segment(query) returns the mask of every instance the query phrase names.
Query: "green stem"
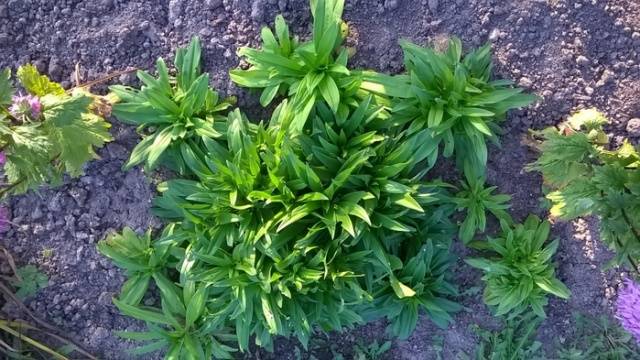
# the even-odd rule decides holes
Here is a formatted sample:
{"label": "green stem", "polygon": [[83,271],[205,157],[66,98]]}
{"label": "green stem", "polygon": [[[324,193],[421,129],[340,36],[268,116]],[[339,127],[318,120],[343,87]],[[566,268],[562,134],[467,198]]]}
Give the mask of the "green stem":
{"label": "green stem", "polygon": [[[625,209],[621,209],[621,210],[623,218],[631,230],[631,232],[634,236],[636,240],[637,243],[640,244],[640,234],[636,228],[633,225]],[[636,261],[632,258],[630,254],[626,254],[629,261],[634,268],[636,272],[640,273],[640,267]]]}

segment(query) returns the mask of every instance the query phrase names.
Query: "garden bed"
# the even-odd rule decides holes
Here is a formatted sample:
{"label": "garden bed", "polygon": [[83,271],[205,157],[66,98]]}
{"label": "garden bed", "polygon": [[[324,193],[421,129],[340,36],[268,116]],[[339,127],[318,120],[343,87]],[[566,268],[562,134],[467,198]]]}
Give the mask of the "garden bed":
{"label": "garden bed", "polygon": [[[535,105],[508,114],[501,148],[491,146],[486,181],[512,197],[512,216],[522,222],[530,212],[545,217],[547,211],[540,206],[542,178],[537,173],[525,172],[523,167],[538,157],[525,140],[528,128],[539,129],[562,122],[573,109],[596,106],[613,121],[607,129],[616,144],[626,137],[637,143],[640,130],[630,119],[640,116],[640,5],[632,0],[588,1],[521,1],[461,0],[455,1],[347,0],[344,17],[351,29],[347,43],[356,50],[352,65],[390,73],[402,72],[402,52],[397,39],[406,38],[418,44],[440,43],[450,35],[458,35],[468,49],[492,42],[497,77],[511,79],[541,98]],[[309,34],[310,13],[307,0],[210,0],[198,2],[170,1],[159,6],[155,1],[133,2],[114,0],[88,1],[10,1],[0,6],[0,68],[18,66],[28,61],[67,87],[74,85],[76,63],[83,83],[129,68],[152,69],[157,56],[170,60],[176,48],[185,45],[194,34],[201,38],[203,49],[203,70],[211,73],[211,85],[226,95],[237,95],[239,104],[251,119],[268,119],[269,113],[260,107],[257,96],[232,84],[227,71],[239,65],[236,50],[242,46],[258,46],[260,28],[282,12],[295,34]],[[88,163],[84,177],[66,181],[63,186],[13,197],[9,204],[13,225],[0,239],[0,244],[12,252],[19,264],[35,264],[50,277],[49,285],[26,303],[34,312],[104,359],[123,359],[134,343],[116,337],[115,330],[142,330],[142,323],[120,315],[110,299],[118,294],[125,276],[106,258],[97,252],[96,243],[112,232],[127,226],[140,232],[150,227],[160,229],[162,223],[149,212],[157,183],[137,167],[125,173],[121,169],[138,140],[133,128],[124,126],[111,119],[114,140],[98,153],[102,159]],[[574,338],[572,313],[611,314],[621,271],[601,269],[612,256],[599,240],[597,220],[587,219],[553,225],[552,238],[560,238],[557,276],[573,293],[568,301],[552,298],[538,336],[550,355],[559,344]],[[407,340],[397,340],[385,332],[386,323],[378,321],[317,342],[317,355],[332,359],[331,345],[349,357],[353,344],[392,341],[392,349],[383,356],[390,359],[452,359],[462,352],[472,353],[478,340],[470,325],[497,326],[482,299],[481,274],[461,260],[471,252],[458,244],[453,251],[459,258],[454,267],[455,281],[463,295],[458,300],[464,307],[447,330],[438,329],[425,317]],[[294,359],[296,343],[279,339],[274,353],[258,352],[261,358]],[[430,178],[455,179],[453,166],[444,165],[429,173]],[[136,84],[135,76],[128,72],[117,79],[119,83]],[[153,304],[154,298],[145,298],[144,303]]]}

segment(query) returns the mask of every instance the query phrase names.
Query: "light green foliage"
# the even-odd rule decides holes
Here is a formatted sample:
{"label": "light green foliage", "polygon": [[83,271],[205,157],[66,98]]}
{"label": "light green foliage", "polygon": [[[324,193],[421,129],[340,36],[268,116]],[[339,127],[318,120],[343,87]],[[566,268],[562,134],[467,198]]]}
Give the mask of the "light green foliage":
{"label": "light green foliage", "polygon": [[[161,246],[151,247],[151,232],[149,231],[143,236],[139,236],[129,228],[124,228],[122,234],[112,234],[104,241],[98,242],[98,249],[103,255],[108,257],[118,266],[126,270],[128,280],[124,283],[119,300],[122,302],[131,305],[138,305],[148,288],[150,280],[154,276],[165,276],[164,272],[169,256],[168,249],[170,248]],[[171,231],[172,227],[167,227],[166,231]]]}
{"label": "light green foliage", "polygon": [[499,331],[492,332],[477,327],[476,331],[480,338],[480,342],[475,353],[474,360],[542,360],[546,359],[542,350],[542,345],[539,341],[535,341],[535,335],[541,320],[531,313],[527,313],[514,319],[507,320],[503,328]]}
{"label": "light green foliage", "polygon": [[219,101],[218,93],[209,87],[209,75],[200,71],[201,55],[200,39],[194,37],[188,47],[179,49],[176,53],[175,64],[177,77],[170,76],[164,60],[158,59],[156,63],[157,79],[144,71],[138,71],[138,77],[143,84],[140,89],[117,85],[111,87],[112,92],[119,98],[119,102],[113,106],[113,115],[122,122],[138,126],[138,130],[143,134],[143,140],[135,147],[125,168],[129,168],[143,162],[147,169],[154,169],[161,161],[182,173],[185,167],[180,156],[180,145],[185,142],[199,143],[202,137],[217,138],[221,136],[217,120],[223,118],[218,114],[231,106],[231,100]]}
{"label": "light green foliage", "polygon": [[11,279],[11,283],[17,290],[15,294],[19,299],[25,299],[36,294],[38,290],[47,286],[48,286],[48,277],[43,273],[38,270],[38,268],[33,265],[27,265],[16,269],[16,275]]}
{"label": "light green foliage", "polygon": [[25,65],[18,68],[17,77],[23,87],[41,106],[41,110],[31,116],[26,115],[17,117],[10,113],[8,107],[15,92],[12,86],[8,69],[0,73],[0,145],[7,158],[4,170],[8,180],[8,187],[3,190],[3,194],[13,194],[22,193],[43,184],[60,184],[64,173],[75,177],[83,174],[83,165],[88,161],[97,157],[94,148],[99,148],[112,139],[108,131],[110,125],[101,117],[94,113],[94,98],[88,93],[77,90],[68,95],[59,84],[52,82],[45,76],[39,74],[33,65]]}
{"label": "light green foliage", "polygon": [[606,315],[595,318],[591,316],[579,314],[574,314],[574,320],[576,331],[570,342],[558,350],[557,357],[560,360],[580,360],[584,359],[597,360],[623,360],[640,358],[640,349],[632,336],[615,323],[611,322]]}
{"label": "light green foliage", "polygon": [[489,212],[502,223],[509,224],[513,223],[511,217],[506,210],[509,208],[510,196],[502,194],[492,194],[497,187],[493,186],[489,187],[485,187],[485,181],[484,177],[467,176],[467,182],[462,184],[462,190],[456,194],[456,198],[453,200],[459,211],[466,211],[466,216],[459,228],[458,236],[465,244],[469,243],[477,232],[484,232],[486,228],[486,213]]}
{"label": "light green foliage", "polygon": [[246,70],[237,69],[230,72],[231,80],[244,87],[263,89],[260,99],[262,105],[266,106],[279,95],[287,95],[294,108],[296,115],[291,124],[292,131],[300,131],[304,125],[317,101],[324,101],[333,112],[344,118],[349,114],[349,106],[353,105],[350,97],[359,89],[359,80],[353,76],[347,67],[348,57],[348,50],[342,46],[347,32],[347,25],[341,19],[345,0],[316,0],[311,2],[311,9],[313,16],[313,27],[312,38],[307,42],[300,43],[296,37],[292,37],[283,17],[277,16],[275,22],[275,36],[269,28],[262,28],[263,49],[241,48],[238,54],[244,57],[251,66]]}
{"label": "light green foliage", "polygon": [[[167,247],[170,256],[182,258],[174,265],[181,276],[168,287],[184,291],[188,279],[197,288],[210,285],[207,299],[216,316],[198,317],[205,327],[233,326],[240,350],[245,351],[253,335],[257,345],[270,348],[273,335],[295,336],[306,346],[314,326],[326,330],[337,330],[378,317],[398,315],[390,329],[405,337],[415,326],[418,309],[425,309],[430,318],[439,325],[446,326],[459,306],[445,298],[457,292],[445,279],[449,261],[448,248],[453,229],[447,218],[453,209],[441,184],[421,182],[424,142],[419,133],[388,138],[377,130],[384,121],[366,100],[343,121],[323,104],[319,104],[304,133],[295,138],[286,137],[288,126],[296,115],[287,101],[277,108],[269,125],[252,124],[237,110],[228,115],[225,134],[220,142],[205,138],[201,146],[180,145],[184,161],[196,178],[192,180],[172,180],[160,185],[162,196],[155,201],[157,215],[176,221],[170,234],[166,232],[150,245],[156,252]],[[135,252],[113,244],[110,248],[126,259],[119,260],[116,254],[109,255],[134,277],[140,271],[126,263]],[[106,242],[141,243],[147,246],[147,239],[124,233]],[[120,299],[140,298],[132,287],[123,289]],[[167,306],[173,304],[176,312],[189,305],[167,300]],[[382,304],[390,306],[391,312],[374,311]],[[146,272],[147,257],[141,255],[142,270]]]}
{"label": "light green foliage", "polygon": [[427,128],[431,130],[434,142],[443,144],[442,152],[445,157],[455,154],[458,167],[469,175],[480,176],[484,174],[487,160],[487,140],[497,143],[501,131],[500,124],[509,110],[527,106],[535,100],[534,96],[523,94],[521,89],[513,87],[510,81],[500,80],[492,81],[492,67],[490,45],[486,45],[462,57],[462,45],[460,39],[452,38],[449,42],[447,50],[442,52],[433,49],[420,47],[407,41],[400,42],[404,52],[405,69],[407,73],[393,77],[386,75],[368,72],[364,72],[362,85],[363,89],[394,98],[392,110],[396,124],[415,130]]}
{"label": "light green foliage", "polygon": [[490,258],[476,258],[464,260],[470,265],[481,270],[485,273],[482,279],[485,283],[484,300],[487,305],[494,307],[496,316],[508,314],[512,317],[529,310],[541,317],[545,317],[544,308],[547,303],[547,294],[552,294],[564,299],[569,298],[570,292],[565,285],[555,277],[555,267],[550,260],[558,248],[558,239],[553,241],[545,246],[550,230],[550,224],[546,221],[542,221],[534,216],[529,216],[523,224],[517,224],[513,229],[503,224],[502,234],[497,238],[489,238],[487,243],[482,243],[496,255]]}
{"label": "light green foliage", "polygon": [[593,109],[581,111],[572,116],[560,129],[550,128],[535,134],[544,139],[539,147],[541,151],[540,158],[527,168],[532,171],[541,171],[546,184],[551,190],[546,196],[552,202],[551,215],[565,220],[593,214],[601,219],[601,238],[616,254],[613,264],[625,264],[639,272],[640,252],[640,157],[637,149],[626,140],[617,150],[609,150],[607,137],[602,128],[607,121],[602,114]]}

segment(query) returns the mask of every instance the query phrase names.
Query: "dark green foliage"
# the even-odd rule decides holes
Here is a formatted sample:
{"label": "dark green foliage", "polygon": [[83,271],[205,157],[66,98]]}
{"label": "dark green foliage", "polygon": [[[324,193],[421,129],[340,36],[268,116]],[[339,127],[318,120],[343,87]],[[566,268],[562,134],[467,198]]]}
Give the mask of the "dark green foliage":
{"label": "dark green foliage", "polygon": [[188,47],[179,49],[176,53],[175,64],[177,74],[175,78],[171,76],[163,59],[158,59],[156,63],[157,79],[144,71],[138,71],[138,77],[143,84],[140,89],[117,85],[111,87],[111,91],[118,97],[119,102],[113,106],[113,115],[122,122],[138,126],[138,130],[143,134],[143,139],[134,149],[125,168],[129,168],[143,162],[147,169],[153,169],[163,160],[174,169],[182,172],[185,166],[180,156],[180,144],[187,142],[198,143],[202,137],[217,138],[221,136],[217,120],[222,119],[219,113],[231,107],[230,99],[219,103],[218,93],[209,87],[209,75],[200,72],[201,50],[199,39],[194,37]]}
{"label": "dark green foliage", "polygon": [[263,89],[260,99],[262,105],[267,106],[278,95],[288,95],[296,115],[291,123],[292,131],[300,131],[306,122],[316,103],[324,101],[334,113],[340,114],[343,119],[349,114],[350,97],[359,89],[359,80],[353,76],[347,67],[348,57],[348,50],[342,46],[347,32],[347,25],[341,19],[345,0],[316,0],[311,2],[311,9],[313,16],[313,25],[312,38],[307,42],[300,43],[296,37],[292,37],[283,17],[277,16],[275,22],[275,36],[269,28],[262,28],[263,49],[241,48],[238,54],[244,57],[251,66],[246,70],[237,69],[230,72],[231,79],[239,85],[250,88]]}
{"label": "dark green foliage", "polygon": [[11,283],[17,290],[15,294],[19,299],[24,299],[36,294],[38,290],[47,286],[48,286],[48,277],[43,273],[38,270],[38,268],[33,265],[27,265],[16,269],[16,275],[11,279]]}
{"label": "dark green foliage", "polygon": [[[0,190],[1,194],[19,194],[44,184],[58,185],[66,173],[74,177],[83,174],[83,167],[86,162],[97,157],[95,150],[112,139],[108,131],[110,124],[97,114],[95,99],[88,93],[78,90],[68,93],[59,84],[52,82],[44,75],[40,75],[33,65],[24,65],[17,70],[17,78],[27,94],[18,96],[14,90],[9,69],[0,72],[0,148],[6,156],[4,171],[7,177],[7,187]],[[31,108],[26,102],[31,102]]]}
{"label": "dark green foliage", "polygon": [[580,360],[584,359],[597,360],[623,360],[640,358],[640,349],[631,335],[615,323],[611,323],[607,316],[603,315],[597,318],[591,316],[579,314],[574,314],[574,320],[576,331],[573,340],[558,350],[557,357],[560,360]]}
{"label": "dark green foliage", "polygon": [[389,340],[381,344],[376,340],[371,343],[367,344],[359,343],[354,346],[354,354],[353,356],[354,360],[377,360],[382,359],[383,355],[389,351],[392,344]]}
{"label": "dark green foliage", "polygon": [[501,80],[493,81],[490,45],[485,46],[462,57],[462,45],[460,39],[454,38],[449,41],[447,50],[443,52],[421,47],[406,41],[400,42],[404,52],[404,60],[407,73],[393,77],[387,75],[365,72],[362,88],[377,93],[394,98],[392,110],[396,124],[414,130],[430,128],[433,142],[442,144],[442,154],[447,158],[455,153],[458,167],[470,176],[483,176],[487,160],[486,140],[498,143],[498,136],[501,132],[500,124],[509,110],[527,106],[535,100],[534,96],[522,94],[523,90],[512,86],[510,81]]}
{"label": "dark green foliage", "polygon": [[502,223],[509,224],[513,223],[511,217],[506,210],[509,208],[508,203],[512,197],[502,194],[492,194],[497,187],[485,187],[485,181],[484,177],[467,176],[467,182],[462,184],[462,190],[456,194],[454,201],[459,211],[466,211],[466,216],[459,228],[458,236],[465,244],[469,243],[477,232],[484,232],[486,228],[486,217],[487,211]]}
{"label": "dark green foliage", "polygon": [[512,317],[526,311],[531,310],[540,317],[545,317],[544,308],[547,303],[547,293],[566,299],[570,297],[570,293],[566,286],[555,277],[555,267],[550,260],[557,250],[558,244],[557,239],[546,245],[551,225],[546,221],[542,221],[534,216],[529,216],[523,224],[518,224],[513,228],[503,225],[501,237],[495,238],[489,238],[488,242],[484,244],[487,249],[496,254],[490,258],[476,258],[464,260],[470,265],[481,270],[486,274],[481,278],[485,283],[484,300],[487,305],[494,307],[496,316],[508,314]]}
{"label": "dark green foliage", "polygon": [[535,340],[535,334],[542,320],[530,312],[522,316],[519,316],[513,319],[506,320],[503,329],[493,332],[482,329],[478,327],[476,331],[480,338],[480,343],[477,348],[475,353],[474,360],[542,360],[546,359],[542,350],[542,344]]}
{"label": "dark green foliage", "polygon": [[601,239],[617,254],[612,264],[623,264],[631,266],[636,272],[640,271],[640,156],[637,149],[626,141],[616,150],[608,150],[608,139],[602,128],[607,121],[603,115],[594,109],[580,111],[571,117],[561,129],[551,128],[535,134],[543,139],[540,145],[541,155],[537,161],[529,166],[529,170],[542,172],[546,185],[552,190],[546,196],[552,202],[551,214],[564,220],[595,214],[601,219]]}

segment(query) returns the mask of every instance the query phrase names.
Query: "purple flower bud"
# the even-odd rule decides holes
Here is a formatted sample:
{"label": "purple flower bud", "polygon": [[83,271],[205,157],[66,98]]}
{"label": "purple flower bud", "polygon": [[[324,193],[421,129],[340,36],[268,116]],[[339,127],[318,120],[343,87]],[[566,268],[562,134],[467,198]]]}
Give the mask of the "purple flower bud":
{"label": "purple flower bud", "polygon": [[13,103],[9,110],[14,117],[19,118],[24,115],[25,115],[35,120],[39,118],[42,110],[42,106],[38,97],[31,95],[17,95],[12,98]]}
{"label": "purple flower bud", "polygon": [[9,211],[6,207],[0,206],[0,233],[2,233],[7,232],[10,228],[10,216]]}
{"label": "purple flower bud", "polygon": [[619,320],[623,328],[633,336],[640,344],[640,286],[629,279],[625,279],[625,285],[618,293],[616,318]]}

